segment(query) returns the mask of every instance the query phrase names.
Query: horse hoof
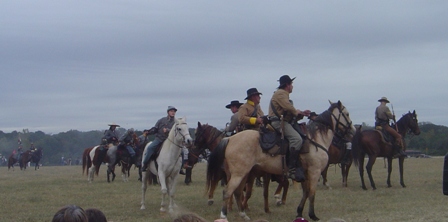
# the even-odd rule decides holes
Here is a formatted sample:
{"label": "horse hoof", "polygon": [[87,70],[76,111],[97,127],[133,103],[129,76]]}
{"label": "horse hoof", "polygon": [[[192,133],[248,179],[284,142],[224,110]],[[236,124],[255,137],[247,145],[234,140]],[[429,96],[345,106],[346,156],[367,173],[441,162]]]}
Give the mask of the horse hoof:
{"label": "horse hoof", "polygon": [[283,205],[282,201],[278,201],[277,203],[276,201],[276,206],[280,206]]}
{"label": "horse hoof", "polygon": [[309,217],[314,221],[319,221],[320,219],[316,216],[314,215]]}
{"label": "horse hoof", "polygon": [[145,210],[146,209],[144,205],[142,205],[140,209],[141,210]]}
{"label": "horse hoof", "polygon": [[213,200],[209,200],[208,203],[209,206],[213,205],[214,201]]}

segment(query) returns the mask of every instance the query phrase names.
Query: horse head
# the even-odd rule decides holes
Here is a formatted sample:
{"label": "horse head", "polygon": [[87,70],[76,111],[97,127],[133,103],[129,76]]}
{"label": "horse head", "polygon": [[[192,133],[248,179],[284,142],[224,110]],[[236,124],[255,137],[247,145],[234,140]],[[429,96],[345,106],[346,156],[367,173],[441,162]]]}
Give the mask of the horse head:
{"label": "horse head", "polygon": [[183,118],[175,119],[175,123],[171,131],[175,130],[174,131],[174,135],[175,139],[180,141],[184,144],[182,145],[190,146],[193,142],[193,140],[190,135],[188,126],[186,122],[186,118],[185,117]]}
{"label": "horse head", "polygon": [[420,131],[418,123],[417,115],[415,111],[415,110],[411,113],[410,111],[402,116],[403,117],[397,122],[397,126],[399,126],[400,124],[404,125],[401,127],[409,128],[410,131],[415,135],[419,135],[420,133]]}
{"label": "horse head", "polygon": [[328,110],[331,112],[333,126],[333,130],[335,134],[335,136],[345,140],[347,141],[351,141],[351,140],[354,135],[356,130],[350,118],[349,113],[346,107],[339,101],[337,103],[333,103],[330,101],[330,106]]}

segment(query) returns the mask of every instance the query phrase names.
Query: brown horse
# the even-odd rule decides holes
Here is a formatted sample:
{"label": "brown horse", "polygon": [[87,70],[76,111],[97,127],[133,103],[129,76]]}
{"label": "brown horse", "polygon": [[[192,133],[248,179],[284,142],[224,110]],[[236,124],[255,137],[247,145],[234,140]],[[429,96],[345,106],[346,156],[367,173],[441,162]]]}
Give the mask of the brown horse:
{"label": "brown horse", "polygon": [[328,165],[324,170],[322,173],[323,183],[324,186],[330,187],[327,180],[327,174],[328,168],[330,164],[335,164],[339,165],[341,169],[342,179],[342,183],[343,187],[347,187],[347,179],[350,167],[351,167],[352,161],[353,159],[350,150],[347,150],[346,143],[347,141],[335,138],[333,140],[333,141],[328,150],[328,154],[329,158]]}
{"label": "brown horse", "polygon": [[14,172],[14,165],[18,162],[17,158],[14,157],[17,155],[14,151],[9,157],[8,160],[8,169],[9,171],[11,167],[12,168]]}
{"label": "brown horse", "polygon": [[27,164],[29,162],[35,163],[35,170],[39,169],[39,164],[41,157],[42,159],[43,153],[42,148],[38,148],[34,151],[28,150],[23,153],[22,154],[20,160],[20,166],[21,170],[26,170]]}
{"label": "brown horse", "polygon": [[[108,182],[110,182],[110,174],[112,174],[113,175],[112,180],[113,181],[115,177],[115,172],[114,172],[116,164],[121,165],[122,178],[124,182],[128,182],[128,179],[130,175],[130,170],[133,164],[141,166],[139,165],[141,164],[137,164],[139,158],[141,163],[141,156],[143,152],[143,151],[139,152],[138,149],[135,153],[135,157],[134,160],[132,159],[130,154],[126,147],[126,144],[119,144],[118,147],[116,154],[115,152],[115,157],[114,162],[109,162],[108,166],[107,177]],[[140,144],[139,140],[136,133],[135,132],[130,136],[132,137],[130,146],[134,149],[134,151],[139,148]],[[135,159],[136,162],[134,162]]]}
{"label": "brown horse", "polygon": [[[377,157],[386,157],[388,164],[388,172],[387,183],[388,187],[391,187],[390,177],[392,170],[392,165],[393,155],[394,155],[392,142],[386,142],[383,137],[381,132],[377,130],[368,130],[362,131],[360,126],[357,130],[352,142],[352,152],[354,160],[356,166],[358,166],[363,189],[367,191],[364,181],[364,172],[363,167],[365,154],[367,154],[369,159],[366,168],[371,185],[374,191],[376,188],[371,172],[374,164]],[[420,135],[420,130],[418,124],[417,115],[414,109],[413,113],[409,112],[405,114],[397,121],[396,126],[400,135],[402,136],[404,146],[405,144],[404,139],[407,133],[411,132],[415,135]],[[404,157],[398,157],[399,161],[400,183],[402,187],[406,187],[403,178],[403,167]],[[403,149],[406,150],[406,145]]]}
{"label": "brown horse", "polygon": [[[221,218],[227,218],[227,203],[232,195],[235,194],[236,200],[240,200],[248,175],[253,167],[256,166],[267,173],[280,175],[284,173],[283,161],[283,157],[279,155],[273,156],[263,152],[259,143],[259,131],[247,130],[236,134],[228,138],[224,138],[210,155],[207,170],[207,181],[206,185],[207,191],[218,178],[217,176],[222,171],[221,166],[226,162],[230,178],[224,192],[223,203],[221,211]],[[310,201],[309,212],[310,219],[319,220],[314,211],[314,203],[317,184],[321,174],[327,165],[328,161],[328,157],[327,150],[330,145],[334,135],[340,135],[349,141],[355,130],[350,119],[347,109],[346,109],[339,100],[337,103],[331,103],[329,109],[323,112],[309,127],[308,139],[305,140],[302,149],[308,150],[308,153],[300,154],[301,161],[305,170],[306,180],[301,183],[303,192],[302,200],[297,208],[297,217],[302,217],[304,206],[308,197]],[[236,201],[239,211],[239,215],[246,220],[251,220],[246,214],[240,201]]]}

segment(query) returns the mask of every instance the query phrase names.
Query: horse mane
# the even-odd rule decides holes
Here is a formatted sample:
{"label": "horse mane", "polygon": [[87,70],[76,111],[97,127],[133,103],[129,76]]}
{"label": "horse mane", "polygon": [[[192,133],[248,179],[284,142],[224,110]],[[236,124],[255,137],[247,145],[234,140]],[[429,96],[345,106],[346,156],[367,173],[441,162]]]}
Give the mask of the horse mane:
{"label": "horse mane", "polygon": [[318,132],[322,134],[326,135],[329,129],[333,129],[333,123],[331,117],[332,111],[339,106],[339,103],[331,103],[330,107],[326,110],[317,116],[315,120],[312,122],[308,128],[309,133],[311,137],[311,139],[314,139]]}

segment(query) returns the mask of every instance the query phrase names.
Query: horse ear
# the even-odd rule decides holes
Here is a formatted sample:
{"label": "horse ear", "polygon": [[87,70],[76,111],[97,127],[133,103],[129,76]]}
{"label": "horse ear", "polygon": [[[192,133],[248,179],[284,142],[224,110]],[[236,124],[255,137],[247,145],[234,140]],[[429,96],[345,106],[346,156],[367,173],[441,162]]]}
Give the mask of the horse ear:
{"label": "horse ear", "polygon": [[342,105],[341,101],[339,99],[338,101],[338,106],[341,107]]}
{"label": "horse ear", "polygon": [[198,120],[198,128],[201,127],[201,124]]}
{"label": "horse ear", "polygon": [[331,106],[332,103],[333,104],[330,100],[328,100]]}
{"label": "horse ear", "polygon": [[416,113],[414,109],[413,113],[415,116]]}

